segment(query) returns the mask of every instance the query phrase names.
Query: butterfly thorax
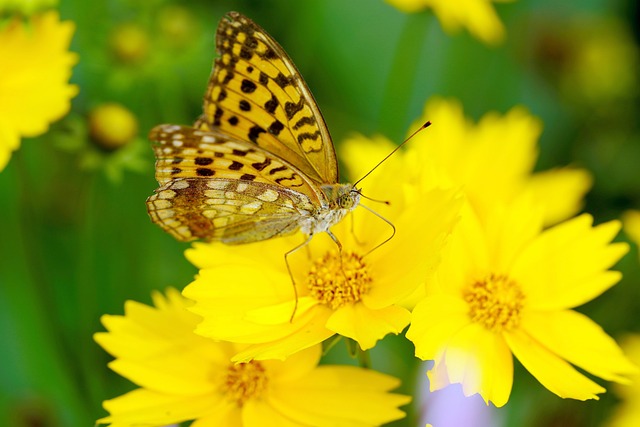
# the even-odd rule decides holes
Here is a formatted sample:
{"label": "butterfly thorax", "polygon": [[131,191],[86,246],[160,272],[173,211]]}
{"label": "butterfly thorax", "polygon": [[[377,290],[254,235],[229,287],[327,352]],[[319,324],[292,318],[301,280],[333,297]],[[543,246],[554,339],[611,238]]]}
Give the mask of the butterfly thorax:
{"label": "butterfly thorax", "polygon": [[328,231],[331,227],[339,222],[350,212],[358,206],[360,199],[360,193],[350,184],[327,184],[320,187],[327,199],[325,203],[311,216],[301,222],[300,230],[307,235],[312,235],[321,232]]}

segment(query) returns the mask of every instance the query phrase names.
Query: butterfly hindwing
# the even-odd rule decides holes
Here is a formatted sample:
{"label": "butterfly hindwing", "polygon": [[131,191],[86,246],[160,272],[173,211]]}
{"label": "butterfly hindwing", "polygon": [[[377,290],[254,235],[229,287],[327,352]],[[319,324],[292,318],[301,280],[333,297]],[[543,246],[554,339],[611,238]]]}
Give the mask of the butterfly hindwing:
{"label": "butterfly hindwing", "polygon": [[216,129],[237,139],[252,142],[294,165],[312,180],[321,184],[332,184],[338,182],[338,170],[335,152],[328,129],[313,97],[297,69],[279,44],[254,22],[239,14],[232,12],[219,23],[216,40],[217,56],[204,101],[204,114],[195,126],[209,130]]}
{"label": "butterfly hindwing", "polygon": [[290,234],[297,230],[305,209],[314,209],[313,205],[305,195],[273,185],[255,182],[244,182],[236,180],[216,179],[181,178],[170,181],[156,190],[155,194],[147,199],[147,208],[151,219],[178,240],[187,241],[203,238],[233,244],[252,242]]}

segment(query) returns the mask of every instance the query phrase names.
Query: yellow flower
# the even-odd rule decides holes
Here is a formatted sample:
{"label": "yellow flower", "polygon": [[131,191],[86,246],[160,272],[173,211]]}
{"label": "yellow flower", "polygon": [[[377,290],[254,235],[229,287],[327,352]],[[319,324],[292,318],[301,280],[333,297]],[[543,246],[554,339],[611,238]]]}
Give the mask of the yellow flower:
{"label": "yellow flower", "polygon": [[[623,385],[616,387],[616,392],[623,400],[615,410],[612,417],[605,425],[607,427],[627,427],[640,425],[640,375],[635,374],[632,379],[632,383],[628,385]],[[630,359],[638,365],[640,365],[640,335],[636,334],[626,336],[622,341],[622,347],[629,356]]]}
{"label": "yellow flower", "polygon": [[[579,103],[584,103],[601,109],[605,106],[636,98],[640,90],[637,77],[640,70],[640,54],[633,33],[626,22],[600,16],[578,19],[568,25],[565,21],[559,33],[568,37],[569,54],[563,64],[563,73],[560,81],[562,92]],[[620,110],[614,109],[615,114]]]}
{"label": "yellow flower", "polygon": [[636,245],[640,247],[640,211],[634,210],[628,210],[623,213],[622,219],[625,232],[629,237]]}
{"label": "yellow flower", "polygon": [[[427,8],[431,8],[447,32],[454,32],[464,26],[477,38],[488,44],[495,44],[502,41],[504,37],[504,28],[493,7],[491,0],[385,0],[389,3],[404,12],[415,12]],[[511,0],[492,0],[497,2]]]}
{"label": "yellow flower", "polygon": [[[591,186],[592,178],[586,170],[574,168],[560,168],[533,174],[538,152],[537,142],[541,129],[541,123],[522,108],[516,107],[503,116],[493,113],[486,114],[476,126],[465,118],[461,105],[457,101],[434,98],[427,103],[422,118],[416,121],[416,128],[428,119],[434,124],[416,136],[409,144],[406,155],[408,160],[415,164],[404,168],[410,174],[422,169],[420,165],[433,162],[440,169],[439,173],[455,185],[462,188],[476,211],[483,217],[497,204],[506,203],[524,192],[533,192],[537,206],[544,206],[545,225],[556,223],[573,215],[582,208],[584,195]],[[351,158],[361,153],[379,149],[382,137],[372,142],[363,137],[354,137],[343,144],[342,158]],[[351,169],[352,175],[359,176],[370,166],[364,162]],[[415,182],[415,178],[398,178],[399,181]],[[434,180],[428,173],[422,180]]]}
{"label": "yellow flower", "polygon": [[[297,292],[297,300],[284,255],[302,242],[298,236],[233,247],[216,244],[196,243],[186,254],[188,259],[200,268],[199,276],[184,291],[184,295],[196,302],[192,310],[204,318],[196,331],[199,335],[250,345],[233,359],[241,362],[253,359],[283,359],[296,352],[314,345],[336,334],[354,339],[363,350],[370,349],[387,334],[400,332],[409,324],[410,312],[398,303],[417,289],[437,263],[440,250],[455,221],[460,204],[455,191],[432,189],[419,196],[415,203],[407,204],[399,214],[397,208],[380,211],[396,228],[396,234],[391,240],[380,246],[393,232],[386,222],[361,208],[355,210],[352,221],[348,218],[331,229],[343,246],[341,260],[337,245],[324,233],[315,236],[309,245],[288,257]],[[399,182],[395,192],[400,195],[402,187]]]}
{"label": "yellow flower", "polygon": [[68,84],[72,65],[76,63],[78,56],[68,51],[70,40],[74,30],[74,23],[67,21],[61,23],[57,12],[48,12],[31,18],[31,23],[25,24],[19,19],[14,19],[0,31],[0,109],[0,171],[8,164],[10,153],[18,148],[21,137],[34,137],[46,132],[50,123],[62,117],[69,111],[71,98],[76,95],[78,90],[76,86]]}
{"label": "yellow flower", "polygon": [[522,197],[508,207],[496,206],[493,214],[483,221],[467,206],[446,249],[434,279],[428,286],[427,297],[416,306],[407,336],[415,344],[417,356],[424,360],[434,360],[435,364],[428,373],[432,391],[440,389],[450,383],[461,383],[465,395],[480,394],[487,403],[503,406],[509,398],[513,379],[513,354],[531,374],[549,390],[562,397],[583,400],[596,398],[604,389],[575,369],[572,364],[594,375],[611,381],[624,382],[626,375],[636,372],[635,366],[628,361],[613,339],[589,318],[571,309],[592,300],[620,280],[620,273],[607,270],[629,250],[625,243],[610,243],[619,230],[619,223],[615,221],[592,227],[592,217],[585,214],[543,231],[541,215],[528,198]]}
{"label": "yellow flower", "polygon": [[108,332],[94,334],[96,341],[116,359],[108,364],[113,370],[137,384],[140,388],[104,403],[104,407],[111,414],[97,422],[119,427],[160,426],[196,419],[192,426],[235,426],[250,425],[273,426],[374,426],[402,418],[405,414],[397,408],[408,403],[411,397],[388,393],[400,384],[396,378],[362,368],[347,366],[318,366],[322,346],[314,346],[293,356],[286,361],[265,361],[234,364],[229,358],[238,350],[233,344],[213,341],[194,334],[193,330],[200,319],[186,309],[190,303],[175,290],[168,290],[166,297],[158,293],[153,296],[155,308],[131,301],[126,302],[124,316],[104,315],[102,321]]}
{"label": "yellow flower", "polygon": [[117,103],[105,103],[93,108],[88,117],[90,135],[95,143],[107,150],[114,150],[123,146],[133,141],[138,132],[138,123],[134,114],[129,110],[123,106]]}
{"label": "yellow flower", "polygon": [[115,57],[123,63],[136,64],[144,62],[150,50],[150,46],[149,36],[142,27],[134,23],[126,23],[120,25],[113,29],[110,35],[110,44],[111,50]]}
{"label": "yellow flower", "polygon": [[0,0],[0,13],[7,12],[19,13],[28,16],[38,11],[57,6],[58,0]]}

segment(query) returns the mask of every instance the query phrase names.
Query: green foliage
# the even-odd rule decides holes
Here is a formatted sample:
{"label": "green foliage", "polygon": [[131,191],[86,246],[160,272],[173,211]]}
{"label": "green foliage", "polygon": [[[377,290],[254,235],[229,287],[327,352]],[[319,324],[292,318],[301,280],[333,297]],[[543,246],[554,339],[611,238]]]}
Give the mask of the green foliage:
{"label": "green foliage", "polygon": [[[125,299],[150,303],[150,290],[173,286],[182,289],[197,271],[182,256],[188,245],[175,241],[148,220],[144,202],[154,189],[153,155],[145,135],[152,126],[166,122],[189,124],[199,115],[214,52],[214,35],[218,20],[229,10],[238,10],[258,22],[284,46],[303,74],[322,109],[337,146],[349,133],[383,134],[399,142],[430,96],[439,95],[460,98],[467,113],[476,118],[491,110],[505,111],[522,103],[544,122],[539,168],[573,164],[587,168],[595,174],[595,186],[588,197],[586,209],[600,221],[618,217],[625,208],[640,208],[640,141],[638,92],[592,102],[570,84],[573,55],[580,45],[564,24],[581,15],[617,17],[622,26],[636,25],[615,2],[571,0],[559,3],[541,0],[520,0],[496,5],[507,30],[507,41],[498,47],[487,47],[466,33],[446,35],[430,11],[407,16],[380,0],[287,2],[283,0],[203,1],[61,0],[61,18],[77,23],[72,48],[81,57],[71,80],[81,88],[70,114],[44,136],[24,142],[0,176],[0,328],[3,344],[0,368],[0,425],[88,426],[104,413],[99,404],[132,388],[107,368],[108,356],[92,341],[92,333],[102,330],[99,320],[102,313],[122,314]],[[513,399],[502,411],[508,425],[552,425],[597,426],[609,413],[616,399],[606,395],[602,401],[585,403],[562,400],[548,393],[522,369],[517,370]],[[614,336],[640,328],[638,284],[640,276],[636,249],[619,266],[626,277],[611,291],[582,309]],[[91,108],[103,102],[117,102],[132,111],[139,121],[139,135],[130,145],[114,151],[101,150],[88,138],[86,118]],[[403,378],[403,392],[411,394],[424,372],[416,360],[398,360],[394,348],[412,355],[409,343],[391,336],[369,354],[372,367]],[[124,55],[115,44],[135,41],[132,36],[118,42],[116,32],[126,24],[140,36]],[[351,363],[341,342],[330,351],[327,359]],[[415,425],[415,414],[396,425]]]}

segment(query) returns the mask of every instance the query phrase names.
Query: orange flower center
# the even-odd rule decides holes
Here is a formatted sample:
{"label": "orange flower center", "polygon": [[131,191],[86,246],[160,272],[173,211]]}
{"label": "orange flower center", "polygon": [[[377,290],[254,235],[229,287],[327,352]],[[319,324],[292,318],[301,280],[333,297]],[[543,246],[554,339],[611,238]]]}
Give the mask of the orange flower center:
{"label": "orange flower center", "polygon": [[483,325],[488,329],[496,332],[509,331],[517,328],[520,322],[520,313],[524,305],[525,296],[516,282],[503,275],[490,274],[482,280],[476,281],[463,292],[463,298],[469,305],[469,314],[472,320]]}
{"label": "orange flower center", "polygon": [[238,406],[242,406],[247,400],[260,396],[266,390],[268,383],[268,379],[265,368],[258,361],[251,361],[247,363],[233,364],[229,366],[223,384],[223,390],[225,394],[229,399],[237,402]]}
{"label": "orange flower center", "polygon": [[361,297],[369,291],[372,280],[367,267],[361,256],[352,252],[342,254],[342,260],[334,250],[326,253],[323,257],[315,260],[310,269],[307,278],[307,283],[312,297],[324,304],[329,305],[332,309],[336,309],[346,304],[360,301]]}

